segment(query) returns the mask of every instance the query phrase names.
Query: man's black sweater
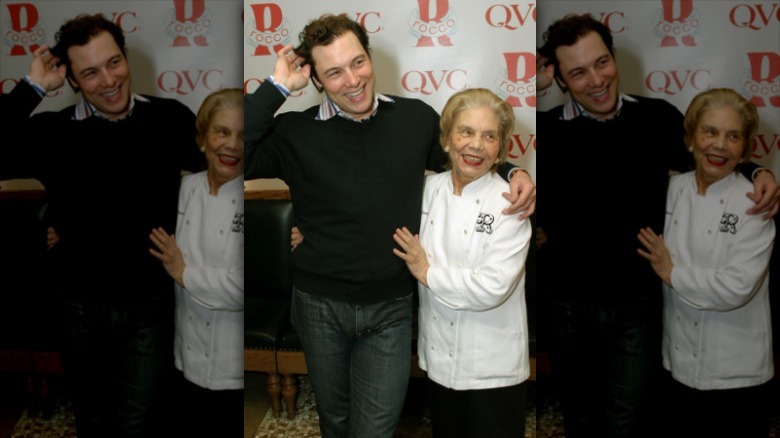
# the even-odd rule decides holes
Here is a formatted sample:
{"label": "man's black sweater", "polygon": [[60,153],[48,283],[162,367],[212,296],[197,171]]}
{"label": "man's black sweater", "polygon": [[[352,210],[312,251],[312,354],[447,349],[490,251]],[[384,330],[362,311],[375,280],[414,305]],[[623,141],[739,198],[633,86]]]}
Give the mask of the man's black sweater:
{"label": "man's black sweater", "polygon": [[61,239],[54,249],[59,270],[56,281],[69,293],[110,302],[131,302],[151,295],[172,294],[172,282],[159,261],[148,253],[151,243],[148,237],[153,227],[161,226],[171,234],[175,230],[180,170],[198,171],[204,167],[203,155],[195,146],[195,122],[193,113],[184,105],[174,100],[146,96],[151,102],[136,101],[132,115],[115,122],[92,116],[82,121],[73,120],[74,106],[58,111],[29,115],[42,100],[30,86],[22,82],[0,101],[0,114],[9,134],[3,143],[0,178],[36,178],[44,185],[55,227]]}
{"label": "man's black sweater", "polygon": [[245,96],[245,112],[253,121],[246,125],[245,178],[282,178],[290,188],[296,223],[305,237],[304,243],[293,252],[296,287],[305,292],[338,300],[359,303],[382,301],[412,293],[416,283],[402,260],[392,253],[394,229],[405,226],[418,233],[425,168],[440,171],[447,159],[439,145],[438,113],[420,100],[393,97],[394,103],[380,102],[377,114],[368,121],[360,123],[337,117],[324,121],[315,120],[317,106],[301,112],[289,112],[273,118],[285,98],[266,80],[256,92]]}

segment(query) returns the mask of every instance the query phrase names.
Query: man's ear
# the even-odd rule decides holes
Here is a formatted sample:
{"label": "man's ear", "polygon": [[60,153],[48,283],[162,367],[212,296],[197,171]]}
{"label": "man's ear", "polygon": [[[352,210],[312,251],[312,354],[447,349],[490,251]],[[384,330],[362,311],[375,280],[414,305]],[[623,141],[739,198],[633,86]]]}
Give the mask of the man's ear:
{"label": "man's ear", "polygon": [[566,92],[568,88],[565,83],[560,77],[556,76],[555,77],[556,82],[563,92]]}
{"label": "man's ear", "polygon": [[324,88],[318,79],[312,74],[310,77],[310,78],[314,85],[316,89],[320,92],[321,92],[325,89]]}
{"label": "man's ear", "polygon": [[70,85],[75,92],[78,92],[80,89],[77,83],[72,77],[68,76],[66,76],[67,79]]}

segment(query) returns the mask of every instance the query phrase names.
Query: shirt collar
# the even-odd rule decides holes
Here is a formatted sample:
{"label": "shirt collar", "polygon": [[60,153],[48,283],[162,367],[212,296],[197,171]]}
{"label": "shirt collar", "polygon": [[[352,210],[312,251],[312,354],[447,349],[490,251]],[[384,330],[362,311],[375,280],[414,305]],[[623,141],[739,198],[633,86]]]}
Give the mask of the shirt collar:
{"label": "shirt collar", "polygon": [[366,121],[371,118],[377,113],[379,102],[380,100],[384,102],[394,102],[393,99],[385,95],[378,93],[374,93],[374,97],[373,108],[370,116],[364,118],[359,120],[349,115],[343,111],[328,97],[327,93],[324,93],[323,99],[318,111],[318,113],[314,120],[326,121],[337,115],[352,121],[361,122]]}
{"label": "shirt collar", "polygon": [[[574,119],[581,115],[596,120],[603,121],[587,111],[575,100],[571,96],[571,94],[567,93],[566,101],[564,104],[562,114],[559,119],[566,121],[569,121]],[[624,101],[633,102],[638,102],[635,98],[620,92],[617,104],[617,110],[614,117],[618,115],[622,108]]]}
{"label": "shirt collar", "polygon": [[[86,119],[93,115],[106,120],[112,120],[100,111],[86,99],[84,98],[83,94],[79,93],[79,97],[77,103],[76,103],[72,120],[81,121]],[[145,102],[149,102],[149,99],[136,93],[131,93],[130,99],[128,116],[132,113],[136,101]]]}

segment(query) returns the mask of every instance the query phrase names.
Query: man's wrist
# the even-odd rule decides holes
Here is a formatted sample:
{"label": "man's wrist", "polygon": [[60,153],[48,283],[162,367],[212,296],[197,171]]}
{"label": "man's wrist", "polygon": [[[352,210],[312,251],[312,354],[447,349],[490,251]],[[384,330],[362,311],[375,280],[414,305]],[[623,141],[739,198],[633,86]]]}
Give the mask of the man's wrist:
{"label": "man's wrist", "polygon": [[758,167],[753,171],[752,176],[752,180],[755,181],[759,174],[763,172],[769,172],[770,176],[774,176],[770,169],[763,167]]}
{"label": "man's wrist", "polygon": [[289,89],[285,86],[283,84],[279,83],[274,79],[273,75],[268,76],[268,81],[270,81],[285,97],[289,97],[291,93]]}
{"label": "man's wrist", "polygon": [[44,97],[46,94],[46,90],[39,84],[34,81],[33,80],[29,75],[25,75],[25,76],[22,80],[32,87],[40,96],[40,97]]}
{"label": "man's wrist", "polygon": [[530,178],[530,173],[526,170],[520,167],[515,167],[511,169],[510,169],[508,173],[508,180],[512,181],[511,180],[514,175],[516,171],[521,171],[526,173]]}

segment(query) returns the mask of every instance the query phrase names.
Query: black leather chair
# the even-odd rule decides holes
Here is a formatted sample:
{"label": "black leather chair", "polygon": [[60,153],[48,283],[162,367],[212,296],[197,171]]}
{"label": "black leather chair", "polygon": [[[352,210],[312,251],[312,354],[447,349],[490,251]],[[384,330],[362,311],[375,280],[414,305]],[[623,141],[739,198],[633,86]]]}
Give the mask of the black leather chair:
{"label": "black leather chair", "polygon": [[3,304],[0,308],[0,372],[14,374],[26,380],[28,408],[33,415],[40,410],[46,417],[52,413],[53,403],[50,380],[63,374],[61,355],[64,323],[61,318],[61,298],[51,288],[49,269],[49,257],[46,246],[46,219],[47,201],[43,191],[20,191],[16,192],[3,192],[0,197],[0,273]]}
{"label": "black leather chair", "polygon": [[245,297],[245,329],[244,333],[245,371],[267,372],[267,388],[271,401],[273,413],[278,417],[281,412],[281,387],[277,366],[276,355],[283,328],[289,324],[290,301],[292,282],[292,269],[290,261],[290,231],[292,224],[292,206],[289,200],[246,199],[245,204]]}

